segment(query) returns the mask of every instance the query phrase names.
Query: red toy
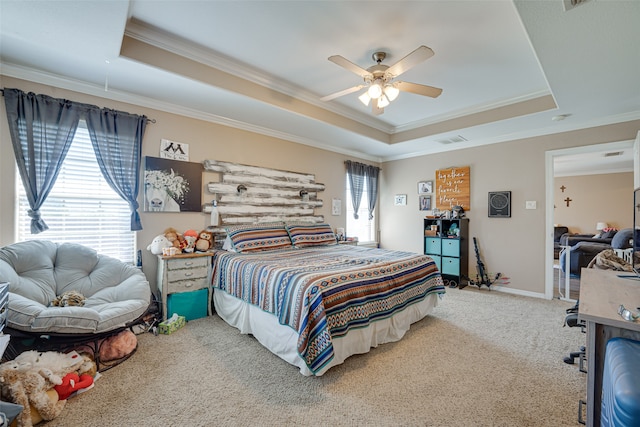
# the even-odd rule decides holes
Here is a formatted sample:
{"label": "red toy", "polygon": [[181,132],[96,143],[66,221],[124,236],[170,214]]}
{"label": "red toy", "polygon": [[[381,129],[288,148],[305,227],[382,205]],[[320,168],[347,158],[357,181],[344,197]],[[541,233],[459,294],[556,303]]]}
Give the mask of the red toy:
{"label": "red toy", "polygon": [[79,376],[77,373],[73,372],[66,375],[62,378],[62,384],[54,386],[54,388],[58,394],[60,400],[65,400],[71,396],[74,392],[91,387],[93,384],[93,379],[90,375],[84,374]]}

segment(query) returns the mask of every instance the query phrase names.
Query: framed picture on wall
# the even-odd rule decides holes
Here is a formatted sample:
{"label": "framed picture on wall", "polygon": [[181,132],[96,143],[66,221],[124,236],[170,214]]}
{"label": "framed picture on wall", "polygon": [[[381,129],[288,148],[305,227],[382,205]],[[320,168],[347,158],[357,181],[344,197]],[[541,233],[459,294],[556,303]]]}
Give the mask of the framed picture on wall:
{"label": "framed picture on wall", "polygon": [[433,191],[433,181],[420,181],[422,182],[418,182],[418,193],[421,194],[431,194]]}
{"label": "framed picture on wall", "polygon": [[497,191],[488,193],[489,203],[488,217],[493,218],[511,218],[511,191]]}
{"label": "framed picture on wall", "polygon": [[431,196],[419,196],[419,210],[423,211],[427,210],[431,210]]}
{"label": "framed picture on wall", "polygon": [[146,156],[145,160],[144,181],[144,212],[202,212],[201,198],[202,188],[202,164],[198,163],[172,160]]}
{"label": "framed picture on wall", "polygon": [[407,204],[407,195],[405,194],[396,194],[394,200],[394,205],[397,206],[403,206]]}

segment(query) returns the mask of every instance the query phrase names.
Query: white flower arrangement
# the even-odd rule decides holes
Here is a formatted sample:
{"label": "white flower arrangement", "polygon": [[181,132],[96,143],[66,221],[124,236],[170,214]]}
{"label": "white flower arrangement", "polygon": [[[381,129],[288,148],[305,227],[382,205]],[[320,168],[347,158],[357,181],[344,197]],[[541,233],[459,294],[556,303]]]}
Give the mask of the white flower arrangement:
{"label": "white flower arrangement", "polygon": [[168,195],[177,201],[183,200],[186,194],[189,190],[189,184],[183,176],[175,173],[172,168],[170,172],[163,170],[149,170],[145,171],[145,184],[157,189],[165,189]]}

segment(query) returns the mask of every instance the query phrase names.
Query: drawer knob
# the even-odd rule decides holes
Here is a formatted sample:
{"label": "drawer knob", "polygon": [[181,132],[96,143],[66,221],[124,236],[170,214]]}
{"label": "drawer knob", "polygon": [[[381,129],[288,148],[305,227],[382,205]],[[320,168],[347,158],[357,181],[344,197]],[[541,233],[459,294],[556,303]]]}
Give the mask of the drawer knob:
{"label": "drawer knob", "polygon": [[194,273],[192,272],[185,272],[185,276],[188,277],[192,276]]}

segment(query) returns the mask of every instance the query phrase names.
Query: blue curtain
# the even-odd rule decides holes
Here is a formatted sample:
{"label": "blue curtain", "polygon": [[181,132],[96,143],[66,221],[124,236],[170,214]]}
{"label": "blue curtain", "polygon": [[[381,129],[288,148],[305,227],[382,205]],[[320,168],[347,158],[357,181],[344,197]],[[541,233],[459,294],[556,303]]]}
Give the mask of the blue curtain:
{"label": "blue curtain", "polygon": [[139,187],[140,168],[143,136],[147,121],[146,117],[108,109],[89,108],[86,113],[87,127],[101,172],[112,189],[122,198],[128,202],[131,210],[131,231],[142,230],[137,199]]}
{"label": "blue curtain", "polygon": [[364,188],[364,182],[366,170],[366,165],[348,160],[345,163],[347,171],[347,175],[350,183],[352,204],[354,209],[354,219],[358,219],[359,217],[358,213]]}
{"label": "blue curtain", "polygon": [[37,234],[47,230],[48,226],[41,217],[40,209],[56,181],[60,169],[76,131],[82,110],[78,105],[68,101],[21,91],[17,89],[4,89],[5,104],[11,138],[18,168],[26,193],[30,208],[28,214],[31,218],[31,234]]}
{"label": "blue curtain", "polygon": [[368,194],[368,210],[369,214],[368,219],[371,220],[373,219],[373,212],[375,207],[378,194],[378,181],[380,168],[374,166],[368,165],[365,170],[367,190]]}

